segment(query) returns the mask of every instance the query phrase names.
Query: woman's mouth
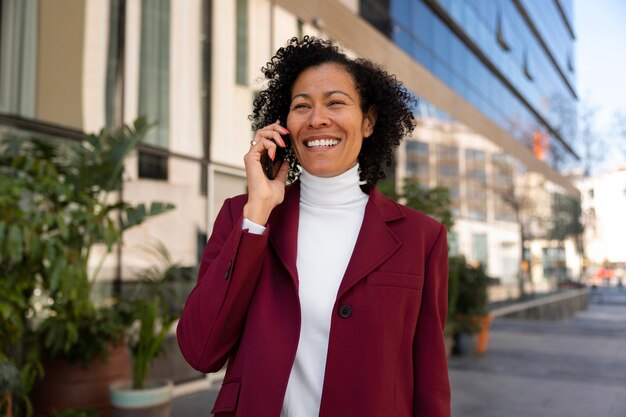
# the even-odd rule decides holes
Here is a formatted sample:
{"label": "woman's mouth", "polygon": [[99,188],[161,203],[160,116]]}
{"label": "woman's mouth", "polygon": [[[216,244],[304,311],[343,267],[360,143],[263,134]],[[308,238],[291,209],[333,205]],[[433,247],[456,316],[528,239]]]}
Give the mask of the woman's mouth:
{"label": "woman's mouth", "polygon": [[331,147],[336,145],[341,141],[337,139],[316,139],[314,140],[310,140],[305,142],[306,147],[310,148],[321,147]]}

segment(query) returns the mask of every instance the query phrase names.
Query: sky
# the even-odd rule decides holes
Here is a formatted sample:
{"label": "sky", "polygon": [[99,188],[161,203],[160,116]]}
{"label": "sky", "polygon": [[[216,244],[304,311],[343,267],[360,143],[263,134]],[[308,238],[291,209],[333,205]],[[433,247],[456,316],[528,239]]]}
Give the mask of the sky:
{"label": "sky", "polygon": [[612,114],[618,111],[626,115],[626,0],[574,0],[574,16],[576,39],[576,66],[579,97],[582,103],[586,103],[598,108],[596,123],[596,128],[611,140],[613,149],[604,164],[611,166],[626,164],[626,155],[621,150],[626,150],[626,146],[617,143],[618,139],[611,135]]}

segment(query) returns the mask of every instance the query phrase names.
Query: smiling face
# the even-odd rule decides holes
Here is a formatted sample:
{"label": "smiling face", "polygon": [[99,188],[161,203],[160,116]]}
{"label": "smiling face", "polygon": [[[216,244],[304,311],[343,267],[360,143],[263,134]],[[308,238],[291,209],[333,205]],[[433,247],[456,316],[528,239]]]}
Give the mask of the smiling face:
{"label": "smiling face", "polygon": [[361,98],[352,76],[339,64],[328,63],[305,69],[298,77],[292,87],[290,110],[287,119],[287,128],[290,132],[291,141],[301,166],[310,174],[322,177],[334,177],[355,166],[364,138],[372,134],[376,115],[372,109],[365,115],[361,109]]}

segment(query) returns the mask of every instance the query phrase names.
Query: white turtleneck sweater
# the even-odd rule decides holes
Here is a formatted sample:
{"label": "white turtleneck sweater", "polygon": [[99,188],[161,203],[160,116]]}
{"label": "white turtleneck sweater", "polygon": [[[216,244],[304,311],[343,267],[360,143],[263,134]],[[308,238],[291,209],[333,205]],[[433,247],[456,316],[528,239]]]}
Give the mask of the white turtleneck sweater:
{"label": "white turtleneck sweater", "polygon": [[[285,395],[281,417],[318,417],[327,355],[331,319],[339,287],[352,254],[361,226],[368,197],[359,187],[358,164],[344,173],[332,178],[316,177],[304,171],[300,178],[301,183],[297,251],[297,265],[301,311],[301,328],[298,348]],[[263,233],[263,227],[244,220],[243,227],[254,233]]]}

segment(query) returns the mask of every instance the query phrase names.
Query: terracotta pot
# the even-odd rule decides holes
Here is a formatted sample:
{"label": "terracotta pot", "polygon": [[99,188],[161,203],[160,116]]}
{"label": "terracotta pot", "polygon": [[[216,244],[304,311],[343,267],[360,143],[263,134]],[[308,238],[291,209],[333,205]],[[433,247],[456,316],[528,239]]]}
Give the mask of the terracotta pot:
{"label": "terracotta pot", "polygon": [[12,397],[11,395],[7,395],[3,398],[5,399],[0,400],[0,412],[5,406],[6,408],[6,412],[5,417],[12,417]]}
{"label": "terracotta pot", "polygon": [[493,316],[488,315],[486,316],[474,317],[473,319],[478,323],[479,329],[476,335],[477,337],[475,354],[482,355],[486,353],[488,345],[490,327],[493,320]]}
{"label": "terracotta pot", "polygon": [[31,395],[31,399],[35,410],[35,415],[42,416],[48,416],[53,412],[71,408],[80,409],[95,409],[104,417],[111,417],[111,408],[109,398],[109,386],[112,382],[123,379],[129,379],[131,375],[130,356],[127,347],[123,344],[116,347],[112,347],[106,360],[100,357],[95,357],[85,368],[80,364],[74,364],[62,359],[43,360],[44,378],[37,383]]}
{"label": "terracotta pot", "polygon": [[111,384],[110,389],[111,402],[113,409],[113,417],[170,417],[173,388],[173,384],[171,380],[149,381],[145,389],[138,390],[132,389],[132,382],[128,381],[119,381]]}

